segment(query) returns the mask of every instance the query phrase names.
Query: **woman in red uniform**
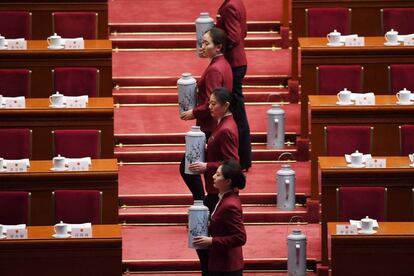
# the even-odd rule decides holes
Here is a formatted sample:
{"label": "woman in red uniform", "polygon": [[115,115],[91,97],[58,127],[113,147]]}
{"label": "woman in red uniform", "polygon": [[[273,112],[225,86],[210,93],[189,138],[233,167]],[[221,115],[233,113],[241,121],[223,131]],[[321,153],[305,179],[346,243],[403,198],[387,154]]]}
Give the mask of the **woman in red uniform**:
{"label": "woman in red uniform", "polygon": [[246,242],[246,234],[243,221],[242,209],[240,199],[237,191],[245,187],[246,181],[239,164],[233,160],[225,160],[217,170],[213,177],[214,181],[214,187],[218,189],[220,199],[211,215],[209,230],[210,237],[203,236],[194,238],[194,244],[199,246],[208,247],[209,251],[207,256],[208,260],[208,276],[237,276],[242,275],[243,265],[243,260],[242,247]]}
{"label": "woman in red uniform", "polygon": [[[184,120],[189,120],[196,119],[196,123],[206,135],[207,140],[216,127],[216,120],[211,116],[209,108],[209,99],[212,92],[215,88],[224,87],[231,91],[233,81],[231,67],[223,55],[225,49],[227,44],[227,38],[225,32],[218,28],[213,28],[203,36],[203,42],[201,52],[202,56],[211,60],[209,65],[202,75],[197,85],[197,105],[194,109],[184,112],[179,117]],[[198,200],[204,199],[204,191],[200,176],[185,174],[184,169],[185,160],[183,159],[180,166],[180,172],[182,177],[192,193],[193,199]]]}
{"label": "woman in red uniform", "polygon": [[240,164],[243,169],[247,170],[251,165],[251,149],[250,130],[245,109],[244,98],[242,90],[242,83],[247,70],[247,60],[244,45],[244,40],[247,34],[246,11],[242,0],[225,0],[218,11],[217,18],[217,26],[225,31],[228,38],[228,47],[225,56],[231,66],[233,75],[233,91],[234,103],[232,109],[233,115],[238,127],[240,142],[239,148]]}

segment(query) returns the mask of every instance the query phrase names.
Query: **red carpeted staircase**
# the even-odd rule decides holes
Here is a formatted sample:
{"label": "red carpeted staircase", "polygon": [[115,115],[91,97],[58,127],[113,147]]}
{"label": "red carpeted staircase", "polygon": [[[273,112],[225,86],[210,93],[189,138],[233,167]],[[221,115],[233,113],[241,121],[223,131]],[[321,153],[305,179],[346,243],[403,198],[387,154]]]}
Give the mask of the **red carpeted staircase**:
{"label": "red carpeted staircase", "polygon": [[[115,112],[115,155],[119,161],[119,220],[123,225],[123,255],[124,271],[155,275],[198,275],[198,261],[194,250],[187,248],[186,234],[187,210],[192,201],[191,195],[179,175],[178,166],[184,152],[184,135],[194,123],[181,121],[178,117],[176,82],[182,72],[190,72],[198,79],[209,61],[195,57],[195,44],[194,21],[201,11],[207,11],[214,15],[222,1],[166,0],[114,0],[109,2],[109,25],[114,48],[113,59],[113,72]],[[282,9],[282,0],[244,0],[247,9],[249,30],[246,43],[249,66],[244,85],[246,106],[252,134],[254,164],[247,174],[247,188],[240,193],[243,205],[248,238],[248,242],[244,248],[246,264],[246,275],[269,275],[269,272],[285,275],[287,261],[286,236],[292,227],[286,224],[294,217],[299,216],[310,224],[298,225],[308,236],[308,269],[315,271],[320,258],[319,237],[319,202],[310,201],[310,170],[308,141],[300,138],[300,105],[297,101],[297,88],[288,81],[291,75],[289,41],[289,32],[281,27]],[[289,152],[297,161],[290,163],[297,174],[296,198],[297,206],[293,211],[282,211],[276,207],[277,190],[275,176],[282,163],[276,160],[285,152]],[[286,115],[286,148],[277,150],[266,148],[266,112],[274,102],[282,102]]]}

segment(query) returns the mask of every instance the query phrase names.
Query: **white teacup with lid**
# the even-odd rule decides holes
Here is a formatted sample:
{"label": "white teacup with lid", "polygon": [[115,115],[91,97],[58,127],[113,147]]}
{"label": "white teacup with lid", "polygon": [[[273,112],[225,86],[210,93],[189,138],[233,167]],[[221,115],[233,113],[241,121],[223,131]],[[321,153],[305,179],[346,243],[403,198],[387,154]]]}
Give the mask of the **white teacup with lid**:
{"label": "white teacup with lid", "polygon": [[55,33],[53,35],[48,37],[47,40],[47,42],[49,46],[49,48],[60,48],[61,46],[61,36],[60,36]]}
{"label": "white teacup with lid", "polygon": [[64,104],[64,96],[65,95],[61,94],[57,91],[57,92],[53,94],[49,97],[49,102],[50,100],[51,107],[62,107]]}
{"label": "white teacup with lid", "polygon": [[5,37],[0,34],[0,49],[6,48],[6,41]]}
{"label": "white teacup with lid", "polygon": [[398,100],[397,104],[410,104],[411,102],[411,91],[404,88],[404,89],[399,91],[396,95],[396,96]]}
{"label": "white teacup with lid", "polygon": [[64,222],[60,221],[61,222],[54,225],[55,236],[58,237],[63,237],[67,235],[67,228],[68,230],[67,224],[63,223]]}
{"label": "white teacup with lid", "polygon": [[338,100],[338,104],[350,104],[352,103],[351,98],[352,92],[348,90],[346,89],[348,88],[344,88],[344,89],[340,91],[337,95]]}
{"label": "white teacup with lid", "polygon": [[374,220],[370,218],[367,215],[365,218],[361,219],[361,230],[364,232],[369,232],[373,231]]}
{"label": "white teacup with lid", "polygon": [[62,171],[66,169],[66,158],[61,156],[60,153],[59,155],[53,158],[53,169],[56,171]]}
{"label": "white teacup with lid", "polygon": [[410,163],[410,167],[414,167],[414,153],[410,154],[408,156],[410,160],[411,164]]}
{"label": "white teacup with lid", "polygon": [[351,165],[356,166],[362,165],[363,161],[363,154],[361,153],[357,150],[355,152],[350,155],[351,163]]}
{"label": "white teacup with lid", "polygon": [[340,44],[341,33],[339,32],[335,29],[334,31],[327,34],[327,38],[329,43],[329,45],[340,45],[341,43]]}
{"label": "white teacup with lid", "polygon": [[393,29],[389,30],[391,31],[386,32],[385,36],[385,40],[387,41],[386,43],[390,45],[393,45],[398,44],[398,32]]}

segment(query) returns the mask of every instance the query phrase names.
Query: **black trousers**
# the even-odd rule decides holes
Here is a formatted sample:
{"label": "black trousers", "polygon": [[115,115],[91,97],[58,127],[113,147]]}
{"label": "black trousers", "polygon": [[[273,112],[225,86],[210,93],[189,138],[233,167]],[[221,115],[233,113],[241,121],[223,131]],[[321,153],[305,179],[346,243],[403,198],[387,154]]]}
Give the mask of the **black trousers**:
{"label": "black trousers", "polygon": [[246,169],[250,168],[252,164],[251,141],[250,133],[250,129],[245,109],[245,104],[242,89],[243,80],[245,76],[247,70],[247,66],[242,66],[238,67],[232,67],[233,79],[233,97],[232,110],[233,116],[238,127],[239,139],[239,147],[238,152],[242,169]]}
{"label": "black trousers", "polygon": [[242,276],[243,274],[243,270],[238,270],[240,271],[223,272],[209,272],[208,276]]}

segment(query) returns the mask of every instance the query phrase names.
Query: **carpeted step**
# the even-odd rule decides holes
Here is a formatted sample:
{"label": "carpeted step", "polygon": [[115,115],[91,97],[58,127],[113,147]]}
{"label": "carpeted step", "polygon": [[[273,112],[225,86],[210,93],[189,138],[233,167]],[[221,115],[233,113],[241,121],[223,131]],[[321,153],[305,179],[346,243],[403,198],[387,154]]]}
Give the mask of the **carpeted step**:
{"label": "carpeted step", "polygon": [[[179,163],[175,164],[151,164],[129,165],[119,166],[119,200],[121,205],[135,206],[144,205],[188,205],[192,204],[192,198],[188,189],[184,183],[179,173]],[[280,168],[283,163],[279,162],[265,162],[263,163],[253,163],[253,165],[246,174],[247,180],[246,188],[240,191],[241,200],[245,204],[275,204],[277,194],[276,173]],[[296,174],[296,202],[302,204],[306,203],[306,198],[310,196],[311,191],[310,184],[310,162],[293,162],[289,163]]]}
{"label": "carpeted step", "polygon": [[[178,105],[162,105],[158,106],[154,105],[143,105],[145,106],[123,107],[115,109],[114,119],[115,121],[115,139],[116,143],[129,144],[151,144],[174,143],[184,143],[184,135],[191,127],[196,122],[192,121],[183,121],[178,118]],[[267,110],[271,108],[271,103],[255,103],[246,105],[246,110],[251,130],[252,142],[265,142],[267,130]],[[285,135],[286,141],[295,142],[297,136],[300,136],[300,104],[288,104],[281,106],[285,111]]]}
{"label": "carpeted step", "polygon": [[[113,90],[112,94],[114,98],[114,102],[117,104],[153,104],[174,103],[178,103],[178,96],[176,87],[128,87],[122,87],[117,86]],[[243,90],[243,94],[246,102],[272,102],[284,100],[284,101],[288,101],[289,93],[288,89],[284,87],[273,86],[266,86],[262,87],[258,86],[259,87],[245,88]]]}
{"label": "carpeted step", "polygon": [[[157,223],[188,223],[188,210],[189,206],[142,206],[140,207],[135,207],[121,208],[119,211],[119,222],[128,224]],[[291,221],[292,217],[302,217],[304,221],[307,221],[307,208],[300,206],[298,206],[293,210],[288,211],[279,209],[274,205],[249,205],[247,206],[243,206],[243,210],[244,222],[249,223],[276,222],[287,222]]]}
{"label": "carpeted step", "polygon": [[[110,32],[152,32],[156,31],[175,32],[190,32],[195,30],[194,23],[200,12],[209,12],[211,16],[215,19],[217,11],[223,0],[211,0],[207,2],[202,1],[184,0],[155,0],[142,2],[134,0],[118,0],[116,1],[108,1],[108,12]],[[246,7],[247,15],[248,27],[250,31],[262,31],[277,30],[282,19],[283,9],[283,0],[261,0],[259,5],[256,0],[243,0]]]}
{"label": "carpeted step", "polygon": [[[148,49],[139,49],[136,51],[122,51],[113,53],[113,80],[115,85],[124,86],[176,86],[177,80],[183,72],[189,72],[198,79],[208,65],[209,60],[197,57],[194,50],[187,51],[182,49],[166,49],[162,50]],[[246,76],[244,80],[244,85],[278,85],[287,86],[287,81],[291,75],[291,70],[290,49],[275,50],[263,49],[259,50],[247,50],[248,68]]]}
{"label": "carpeted step", "polygon": [[[122,230],[123,244],[123,263],[124,271],[161,271],[165,270],[172,271],[190,271],[199,269],[199,262],[196,253],[194,249],[189,249],[187,243],[187,231],[186,226],[124,226]],[[246,225],[247,242],[243,249],[244,261],[246,270],[260,270],[277,269],[286,270],[287,264],[287,244],[286,239],[288,234],[295,228],[300,228],[307,236],[307,268],[316,271],[316,264],[320,259],[320,224],[311,224],[298,226],[278,225]]]}
{"label": "carpeted step", "polygon": [[[131,49],[138,48],[195,48],[196,42],[196,33],[159,33],[155,32],[153,33],[114,34],[109,38],[112,42],[113,48]],[[275,47],[282,48],[282,40],[280,35],[276,32],[249,32],[245,40],[245,47]]]}

